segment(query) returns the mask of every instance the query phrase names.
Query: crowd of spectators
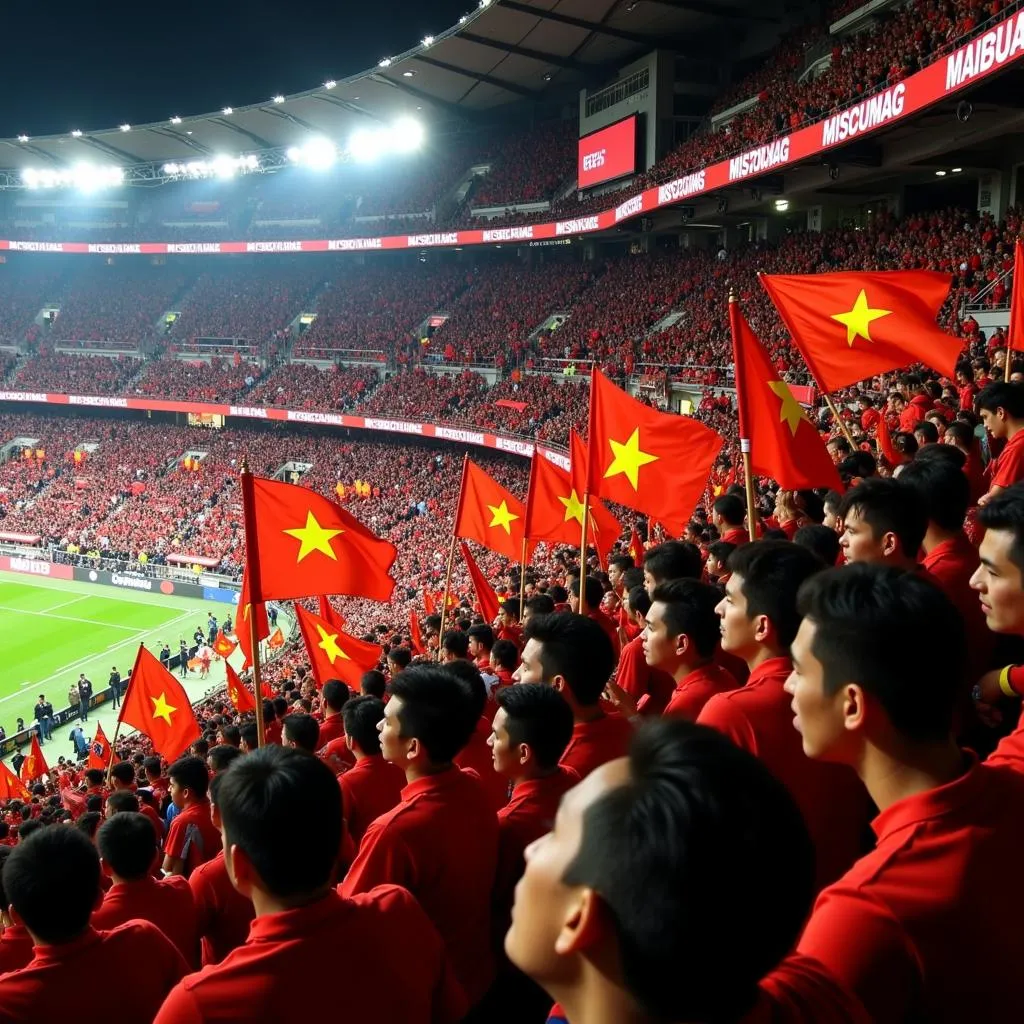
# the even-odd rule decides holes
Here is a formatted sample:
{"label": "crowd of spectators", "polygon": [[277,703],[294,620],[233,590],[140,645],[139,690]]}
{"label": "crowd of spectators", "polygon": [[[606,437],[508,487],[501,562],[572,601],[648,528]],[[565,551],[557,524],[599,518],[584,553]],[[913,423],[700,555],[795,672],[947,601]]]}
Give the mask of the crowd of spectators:
{"label": "crowd of spectators", "polygon": [[345,366],[338,364],[326,365],[294,361],[277,366],[247,394],[247,404],[258,406],[270,406],[321,411],[350,411],[373,391],[379,381],[379,371],[373,366]]}
{"label": "crowd of spectators", "polygon": [[28,391],[50,391],[87,395],[118,394],[123,392],[132,378],[139,372],[143,365],[140,359],[128,356],[83,355],[70,353],[53,353],[44,347],[17,369],[10,383],[13,389]]}
{"label": "crowd of spectators", "polygon": [[186,401],[215,402],[232,401],[242,396],[260,380],[264,372],[260,365],[237,358],[215,356],[207,360],[162,357],[148,361],[142,374],[132,383],[131,390],[137,395]]}
{"label": "crowd of spectators", "polygon": [[489,157],[490,170],[477,187],[470,201],[474,207],[502,206],[550,200],[559,187],[566,184],[575,172],[578,132],[574,121],[551,120],[496,140]]}

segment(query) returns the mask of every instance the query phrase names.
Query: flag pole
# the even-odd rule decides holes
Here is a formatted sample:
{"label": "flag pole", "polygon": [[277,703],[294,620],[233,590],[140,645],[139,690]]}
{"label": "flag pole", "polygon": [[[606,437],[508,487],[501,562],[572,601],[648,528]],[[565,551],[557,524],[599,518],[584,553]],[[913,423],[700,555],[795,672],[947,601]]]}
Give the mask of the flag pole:
{"label": "flag pole", "polygon": [[583,513],[582,520],[580,562],[579,597],[579,614],[586,615],[585,582],[587,571],[587,548],[589,517],[589,491],[585,491],[583,499]]}
{"label": "flag pole", "polygon": [[522,546],[519,601],[520,607],[520,621],[522,618],[525,599],[525,588],[526,582],[525,577],[527,553],[527,541],[524,530],[524,536]]}
{"label": "flag pole", "polygon": [[445,581],[445,586],[442,601],[441,620],[439,630],[437,660],[440,661],[442,654],[442,643],[447,615],[449,594],[455,551],[459,516],[461,511],[468,471],[468,453],[464,453],[464,457],[456,515],[453,524]]}
{"label": "flag pole", "polygon": [[587,542],[590,511],[589,507],[591,486],[591,470],[593,458],[592,450],[595,436],[595,421],[596,361],[591,360],[590,383],[588,402],[588,434],[586,450],[587,454],[587,462],[584,475],[584,487],[581,534],[579,595],[579,614],[586,615],[585,582],[587,571]]}
{"label": "flag pole", "polygon": [[261,670],[256,608],[263,600],[257,535],[255,525],[255,498],[253,477],[243,454],[240,467],[245,543],[246,567],[248,578],[250,645],[252,656],[252,671],[258,747],[265,746],[265,734]]}
{"label": "flag pole", "polygon": [[839,427],[841,431],[853,449],[857,449],[857,444],[848,426],[840,415],[839,411],[830,395],[826,392],[822,392],[822,396]]}
{"label": "flag pole", "polygon": [[740,424],[740,442],[743,465],[749,539],[754,540],[757,536],[757,521],[751,459],[751,438],[742,436],[745,431],[741,386],[738,376],[739,361],[738,344],[738,322],[739,313],[735,291],[730,287],[728,296],[730,327],[734,352],[734,374],[737,397],[737,408]]}
{"label": "flag pole", "polygon": [[115,725],[115,729],[113,737],[110,743],[110,759],[108,763],[105,784],[109,790],[110,786],[111,776],[116,754],[116,746],[121,725],[120,715]]}

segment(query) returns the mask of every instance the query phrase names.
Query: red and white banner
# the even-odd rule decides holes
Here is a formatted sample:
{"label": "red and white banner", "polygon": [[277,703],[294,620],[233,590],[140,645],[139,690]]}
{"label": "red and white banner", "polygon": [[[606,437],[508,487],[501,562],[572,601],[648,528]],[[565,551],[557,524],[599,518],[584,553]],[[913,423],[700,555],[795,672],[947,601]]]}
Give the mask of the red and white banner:
{"label": "red and white banner", "polygon": [[578,146],[577,186],[582,189],[634,173],[636,169],[638,116],[634,115],[580,138]]}
{"label": "red and white banner", "polygon": [[65,580],[73,579],[73,571],[72,566],[34,559],[17,557],[0,556],[0,570],[35,576],[42,576]]}
{"label": "red and white banner", "polygon": [[[0,250],[46,253],[147,254],[199,254],[353,252],[463,246],[552,239],[608,230],[621,221],[708,193],[728,185],[813,158],[836,146],[900,122],[1010,66],[1024,54],[1024,9],[1000,21],[967,44],[903,80],[826,119],[709,166],[693,170],[679,178],[634,195],[602,213],[540,224],[366,238],[258,241],[105,243],[20,241],[0,240]],[[580,187],[586,187],[588,174],[598,175],[591,184],[608,170],[608,152],[600,163],[592,144],[587,145],[588,171],[583,174],[584,142],[602,133],[594,133],[580,141]],[[614,131],[627,121],[601,131]]]}

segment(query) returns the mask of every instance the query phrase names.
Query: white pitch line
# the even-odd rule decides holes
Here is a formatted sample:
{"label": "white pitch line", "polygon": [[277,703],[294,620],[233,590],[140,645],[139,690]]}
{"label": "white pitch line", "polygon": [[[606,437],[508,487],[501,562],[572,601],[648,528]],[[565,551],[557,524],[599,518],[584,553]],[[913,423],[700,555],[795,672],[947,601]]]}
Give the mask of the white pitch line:
{"label": "white pitch line", "polygon": [[46,617],[64,621],[69,621],[94,626],[103,626],[124,631],[138,632],[137,628],[125,626],[88,619],[70,616],[51,614],[40,611],[34,612],[24,609],[5,606],[0,606],[0,611],[10,612],[18,614],[39,615],[46,615]]}
{"label": "white pitch line", "polygon": [[32,613],[35,614],[49,614],[56,610],[79,602],[86,599],[86,595],[82,595],[75,598]]}

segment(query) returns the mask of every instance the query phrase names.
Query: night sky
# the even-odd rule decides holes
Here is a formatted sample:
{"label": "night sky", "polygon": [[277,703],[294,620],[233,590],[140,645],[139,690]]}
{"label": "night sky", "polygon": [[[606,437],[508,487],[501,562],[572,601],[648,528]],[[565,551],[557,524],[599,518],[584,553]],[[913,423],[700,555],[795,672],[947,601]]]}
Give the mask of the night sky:
{"label": "night sky", "polygon": [[475,0],[341,0],[332,4],[322,0],[251,0],[245,4],[232,0],[181,0],[169,5],[129,3],[124,0],[107,0],[98,4],[10,4],[3,13],[4,58],[0,65],[0,137],[50,134],[112,127],[124,122],[137,124],[263,101],[275,95],[314,87],[329,78],[341,79],[415,45],[426,35],[442,32],[475,6]]}

